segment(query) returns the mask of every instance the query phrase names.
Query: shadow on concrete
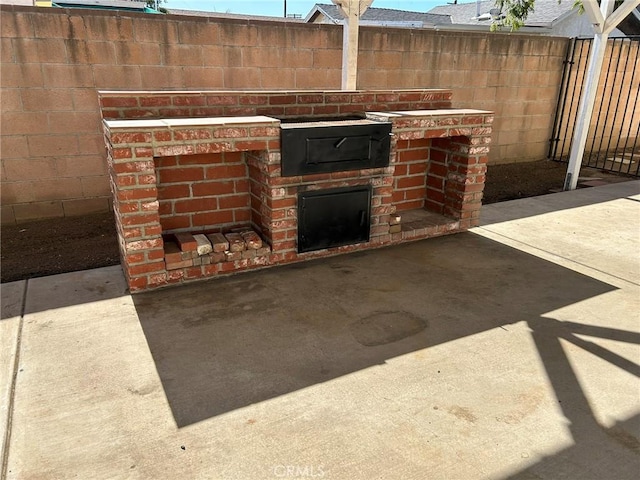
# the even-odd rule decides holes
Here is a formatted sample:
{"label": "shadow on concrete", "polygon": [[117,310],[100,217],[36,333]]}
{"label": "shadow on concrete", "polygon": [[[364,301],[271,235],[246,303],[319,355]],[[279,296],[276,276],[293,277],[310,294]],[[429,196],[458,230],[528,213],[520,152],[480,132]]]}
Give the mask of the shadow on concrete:
{"label": "shadow on concrete", "polygon": [[2,303],[1,320],[21,315],[85,304],[123,297],[129,295],[122,269],[119,265],[97,269],[78,271],[2,284],[0,288],[0,295]]}
{"label": "shadow on concrete", "polygon": [[[544,313],[612,291],[615,287],[471,233],[466,233],[414,243],[267,270],[133,296],[137,312],[177,425],[183,427],[237,409],[379,364],[397,356],[520,321],[530,321],[543,359],[562,353],[553,350],[558,335],[546,331],[559,328],[541,317]],[[569,390],[569,406],[580,389],[569,370],[558,370],[553,384]],[[634,369],[622,359],[599,351],[604,358],[625,368]],[[610,331],[599,333],[626,336],[625,332]]]}
{"label": "shadow on concrete", "polygon": [[528,322],[539,354],[572,437],[574,445],[536,463],[508,478],[512,480],[524,480],[544,478],[575,478],[599,480],[605,478],[620,480],[636,480],[640,471],[640,415],[636,414],[609,427],[601,424],[597,418],[560,341],[574,345],[635,376],[640,377],[640,365],[633,362],[598,344],[598,339],[607,339],[625,343],[640,344],[640,333],[542,318]]}

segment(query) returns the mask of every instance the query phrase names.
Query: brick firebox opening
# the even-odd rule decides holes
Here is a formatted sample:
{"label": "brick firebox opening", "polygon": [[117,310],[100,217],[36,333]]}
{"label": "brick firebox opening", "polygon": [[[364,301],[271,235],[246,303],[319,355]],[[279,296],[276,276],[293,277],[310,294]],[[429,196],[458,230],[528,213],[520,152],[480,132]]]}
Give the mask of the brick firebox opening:
{"label": "brick firebox opening", "polygon": [[[366,249],[466,230],[478,222],[493,117],[490,111],[437,109],[366,113],[367,119],[392,122],[392,143],[389,167],[322,174],[285,177],[280,176],[280,120],[266,116],[155,119],[147,120],[105,120],[105,135],[123,267],[132,292],[228,273]],[[366,242],[303,253],[297,251],[297,197],[304,191],[369,185],[371,190],[370,240]],[[230,239],[247,239],[232,252]]]}

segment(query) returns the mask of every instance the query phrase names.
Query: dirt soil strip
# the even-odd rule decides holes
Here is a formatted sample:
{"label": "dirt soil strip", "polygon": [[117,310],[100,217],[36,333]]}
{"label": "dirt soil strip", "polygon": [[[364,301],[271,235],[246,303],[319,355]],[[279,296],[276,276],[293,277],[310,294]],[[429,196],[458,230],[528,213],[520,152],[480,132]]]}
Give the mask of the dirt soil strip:
{"label": "dirt soil strip", "polygon": [[[91,215],[49,219],[15,225],[2,225],[0,240],[0,273],[2,283],[55,274],[119,264],[119,254],[113,212],[106,212]],[[562,188],[567,164],[543,160],[535,162],[489,166],[484,191],[484,204],[546,194]],[[597,178],[616,177],[596,170],[583,168],[580,175]]]}

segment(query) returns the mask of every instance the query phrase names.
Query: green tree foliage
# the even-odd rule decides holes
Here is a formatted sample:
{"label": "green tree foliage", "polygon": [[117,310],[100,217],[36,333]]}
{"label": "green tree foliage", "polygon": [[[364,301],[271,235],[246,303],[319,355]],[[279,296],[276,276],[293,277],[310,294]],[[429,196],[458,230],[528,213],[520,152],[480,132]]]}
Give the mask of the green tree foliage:
{"label": "green tree foliage", "polygon": [[[492,23],[491,30],[495,31],[505,27],[510,28],[512,32],[522,27],[529,14],[534,11],[535,4],[535,0],[496,0],[496,8],[500,9],[501,14],[499,18]],[[617,28],[627,35],[640,35],[640,19],[631,13],[627,18],[620,23]],[[573,6],[583,13],[584,9],[582,4],[582,0],[573,0]],[[616,0],[615,5],[616,9],[624,0]],[[640,6],[636,8],[640,13]],[[563,0],[558,0],[559,3]]]}
{"label": "green tree foliage", "polygon": [[509,27],[513,30],[517,30],[523,26],[526,19],[530,13],[534,11],[535,0],[496,0],[496,8],[499,8],[501,13],[500,18],[492,23],[491,30],[494,31],[504,26]]}

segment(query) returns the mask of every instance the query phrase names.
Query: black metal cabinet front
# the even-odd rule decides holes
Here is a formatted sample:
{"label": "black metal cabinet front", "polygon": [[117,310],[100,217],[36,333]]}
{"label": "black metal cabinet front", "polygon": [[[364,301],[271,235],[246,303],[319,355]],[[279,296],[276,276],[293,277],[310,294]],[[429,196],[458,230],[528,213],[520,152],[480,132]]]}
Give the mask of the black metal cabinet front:
{"label": "black metal cabinet front", "polygon": [[365,186],[338,188],[300,192],[298,196],[298,252],[304,252],[369,241],[370,231],[370,212],[372,189],[370,185]]}
{"label": "black metal cabinet front", "polygon": [[281,128],[281,158],[282,176],[291,176],[382,167],[389,166],[391,123],[376,122],[361,124],[340,125],[324,126],[292,126],[283,124]]}

